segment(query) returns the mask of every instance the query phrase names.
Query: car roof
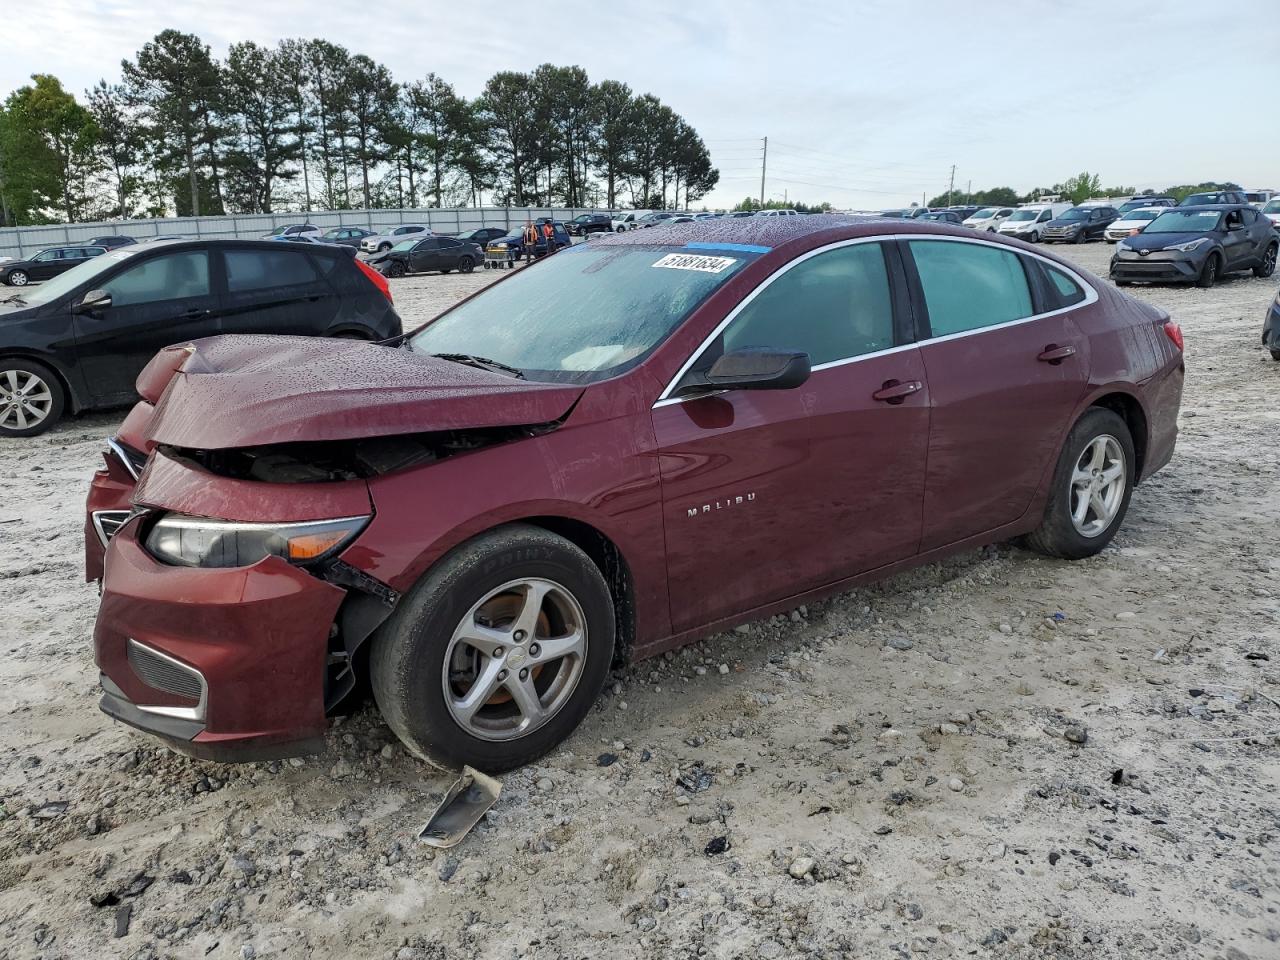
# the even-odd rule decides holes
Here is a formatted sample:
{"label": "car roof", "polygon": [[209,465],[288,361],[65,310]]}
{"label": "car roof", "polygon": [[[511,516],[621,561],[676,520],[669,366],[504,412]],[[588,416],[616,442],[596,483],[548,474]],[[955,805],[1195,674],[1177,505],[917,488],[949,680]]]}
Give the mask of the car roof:
{"label": "car roof", "polygon": [[1200,204],[1194,204],[1180,205],[1178,209],[1212,210],[1221,211],[1225,211],[1245,209],[1252,209],[1252,205],[1247,203],[1232,202],[1228,203]]}
{"label": "car roof", "polygon": [[[258,239],[214,238],[174,238],[172,239],[157,239],[146,244],[144,249],[148,249],[223,248],[251,248],[279,252],[282,248],[280,241]],[[320,242],[305,244],[308,250],[344,249],[338,246]]]}

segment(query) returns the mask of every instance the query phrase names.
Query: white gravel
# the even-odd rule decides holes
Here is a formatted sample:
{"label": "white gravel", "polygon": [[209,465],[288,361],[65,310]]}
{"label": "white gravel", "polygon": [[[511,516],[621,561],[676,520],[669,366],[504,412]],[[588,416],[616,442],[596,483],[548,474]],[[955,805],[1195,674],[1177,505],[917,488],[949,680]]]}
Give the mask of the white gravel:
{"label": "white gravel", "polygon": [[[180,758],[99,714],[91,642],[96,591],[82,582],[80,542],[85,485],[120,414],[91,415],[0,450],[0,958],[171,957],[583,958],[992,956],[1273,958],[1280,955],[1280,761],[1280,585],[1277,415],[1280,369],[1259,347],[1260,322],[1278,281],[1244,278],[1213,289],[1133,288],[1171,311],[1186,331],[1188,372],[1180,446],[1172,464],[1137,492],[1121,535],[1099,558],[1057,563],[1001,544],[687,648],[623,672],[563,751],[506,777],[500,803],[457,850],[435,854],[414,837],[447,781],[406,756],[370,707],[333,727],[327,754],[300,762],[223,766]],[[395,281],[396,305],[412,324],[494,277],[484,272]],[[1104,270],[1108,247],[1097,244],[1065,252],[1094,271]],[[90,901],[109,892],[131,909],[125,934],[119,907]]]}

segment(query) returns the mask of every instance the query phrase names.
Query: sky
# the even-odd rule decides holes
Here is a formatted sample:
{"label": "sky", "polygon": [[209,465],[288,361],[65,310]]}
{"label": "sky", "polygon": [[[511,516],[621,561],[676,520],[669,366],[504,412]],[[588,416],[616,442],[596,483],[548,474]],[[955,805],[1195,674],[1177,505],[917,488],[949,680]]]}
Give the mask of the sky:
{"label": "sky", "polygon": [[666,101],[702,135],[721,174],[720,186],[696,206],[725,207],[760,192],[762,138],[769,137],[765,197],[862,210],[898,206],[946,191],[954,164],[956,189],[1008,186],[1024,192],[1088,170],[1109,185],[1159,188],[1179,183],[1234,180],[1247,188],[1280,188],[1280,127],[1274,107],[1280,79],[1280,0],[1235,0],[1227,8],[1192,0],[1122,2],[1115,0],[648,0],[644,4],[549,0],[492,7],[421,0],[384,6],[323,0],[169,0],[42,0],[36,15],[7,19],[0,42],[0,97],[24,83],[33,72],[53,73],[79,96],[99,79],[118,80],[120,61],[165,27],[196,33],[222,58],[231,42],[249,40],[270,45],[287,36],[321,37],[384,62],[401,82],[437,73],[471,98],[498,69],[531,70],[542,62],[581,65],[593,80],[617,79]]}

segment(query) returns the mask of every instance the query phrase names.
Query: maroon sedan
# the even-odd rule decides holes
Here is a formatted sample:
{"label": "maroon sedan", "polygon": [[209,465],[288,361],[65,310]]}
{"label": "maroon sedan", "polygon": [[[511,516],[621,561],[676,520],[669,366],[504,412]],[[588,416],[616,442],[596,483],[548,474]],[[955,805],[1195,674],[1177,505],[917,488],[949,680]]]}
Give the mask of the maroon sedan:
{"label": "maroon sedan", "polygon": [[482,290],[396,346],[264,337],[217,337],[162,351],[139,379],[140,402],[114,440],[88,497],[87,576],[103,581],[95,639],[105,712],[197,756],[238,759],[316,749],[328,717],[367,681],[385,720],[414,753],[437,764],[502,770],[537,758],[570,734],[591,708],[611,667],[978,544],[1018,537],[1047,555],[1077,559],[1101,551],[1119,528],[1135,485],[1170,461],[1183,380],[1182,334],[1166,315],[1040,249],[939,224],[813,216],[686,225],[614,235],[574,247]]}

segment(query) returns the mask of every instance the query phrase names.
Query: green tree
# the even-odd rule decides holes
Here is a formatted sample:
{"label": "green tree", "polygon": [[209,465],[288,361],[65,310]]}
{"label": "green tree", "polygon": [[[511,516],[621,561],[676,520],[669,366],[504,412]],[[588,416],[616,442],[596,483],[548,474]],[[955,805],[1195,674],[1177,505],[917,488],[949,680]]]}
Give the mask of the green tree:
{"label": "green tree", "polygon": [[500,174],[509,186],[505,198],[512,205],[525,205],[531,197],[527,179],[533,168],[536,151],[537,119],[535,115],[532,81],[530,75],[513,71],[503,71],[492,76],[486,84],[479,102],[484,121],[493,134],[493,146],[499,161]]}
{"label": "green tree", "polygon": [[49,211],[56,210],[68,221],[84,219],[93,200],[91,179],[98,170],[97,129],[91,113],[51,75],[35,74],[30,85],[24,86],[10,94],[5,103],[4,180],[15,193],[13,206],[21,220],[46,219]]}
{"label": "green tree", "polygon": [[298,175],[292,164],[301,156],[301,145],[297,139],[293,100],[290,95],[284,64],[276,52],[250,41],[231,45],[225,69],[227,109],[237,130],[232,148],[227,155],[230,183],[227,190],[236,208],[246,212],[271,213],[280,182],[288,182]]}
{"label": "green tree", "polygon": [[119,85],[112,85],[103,80],[88,92],[88,108],[97,127],[96,148],[101,166],[106,172],[115,190],[115,201],[112,215],[124,218],[131,216],[130,198],[140,188],[142,177],[136,172],[143,158],[143,139],[140,125],[126,103],[125,90]]}
{"label": "green tree", "polygon": [[617,207],[619,181],[623,175],[625,161],[633,133],[634,98],[631,90],[625,83],[606,79],[593,87],[591,91],[594,135],[590,157],[605,182],[606,207],[613,209]]}

